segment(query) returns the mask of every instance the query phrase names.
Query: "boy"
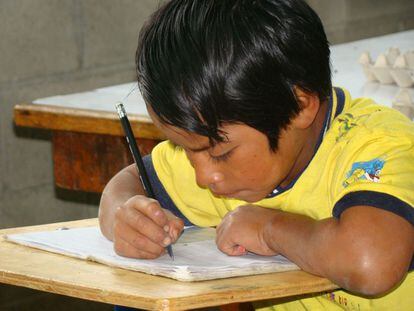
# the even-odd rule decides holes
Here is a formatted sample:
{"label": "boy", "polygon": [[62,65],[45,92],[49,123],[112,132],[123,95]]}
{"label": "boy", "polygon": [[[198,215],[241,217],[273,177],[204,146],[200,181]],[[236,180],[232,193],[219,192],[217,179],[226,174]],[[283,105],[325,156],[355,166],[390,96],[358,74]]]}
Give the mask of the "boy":
{"label": "boy", "polygon": [[166,3],[152,16],[141,32],[136,58],[138,82],[153,122],[169,140],[159,144],[145,160],[159,201],[146,198],[133,164],[116,175],[105,188],[100,205],[100,225],[105,236],[114,241],[114,247],[119,255],[141,258],[155,258],[165,253],[165,246],[176,241],[185,222],[201,226],[217,226],[217,247],[226,254],[238,256],[248,251],[263,255],[282,254],[308,272],[328,278],[345,290],[280,303],[264,302],[255,306],[287,310],[354,309],[408,310],[414,306],[413,285],[414,221],[414,125],[397,111],[374,104],[370,99],[352,100],[346,90],[331,87],[328,44],[323,27],[317,14],[303,0],[173,0]]}

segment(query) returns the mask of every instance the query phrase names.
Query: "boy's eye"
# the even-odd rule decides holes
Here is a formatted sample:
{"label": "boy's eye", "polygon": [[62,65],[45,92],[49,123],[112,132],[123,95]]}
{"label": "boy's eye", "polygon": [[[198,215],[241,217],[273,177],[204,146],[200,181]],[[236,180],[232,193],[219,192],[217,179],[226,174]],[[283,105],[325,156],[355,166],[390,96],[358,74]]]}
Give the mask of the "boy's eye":
{"label": "boy's eye", "polygon": [[218,156],[216,156],[210,155],[211,160],[214,162],[223,162],[229,159],[232,154],[234,149],[231,150],[225,153]]}
{"label": "boy's eye", "polygon": [[170,140],[170,142],[173,146],[175,149],[179,149],[179,150],[183,149],[183,147],[177,144]]}

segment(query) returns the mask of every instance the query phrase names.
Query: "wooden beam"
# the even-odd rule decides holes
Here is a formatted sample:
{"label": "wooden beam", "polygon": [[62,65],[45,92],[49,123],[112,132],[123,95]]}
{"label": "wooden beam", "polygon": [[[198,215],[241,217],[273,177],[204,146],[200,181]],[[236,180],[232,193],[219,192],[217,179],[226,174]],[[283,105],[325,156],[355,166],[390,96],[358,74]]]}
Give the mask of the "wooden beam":
{"label": "wooden beam", "polygon": [[[15,106],[14,111],[14,121],[17,126],[29,127],[53,130],[76,132],[120,136],[124,135],[116,112],[99,111],[93,110],[75,108],[67,108],[54,106],[35,104],[20,104]],[[148,116],[135,115],[131,114],[129,117],[134,134],[139,138],[162,140],[166,138],[163,135],[153,124],[151,120]]]}

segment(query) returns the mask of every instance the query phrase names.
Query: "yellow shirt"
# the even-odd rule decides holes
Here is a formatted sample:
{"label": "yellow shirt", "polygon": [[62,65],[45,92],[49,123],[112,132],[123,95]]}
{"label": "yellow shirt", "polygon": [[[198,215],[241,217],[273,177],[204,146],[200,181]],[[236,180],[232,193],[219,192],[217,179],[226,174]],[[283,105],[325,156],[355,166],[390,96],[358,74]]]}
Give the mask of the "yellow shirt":
{"label": "yellow shirt", "polygon": [[[327,131],[313,158],[307,167],[288,189],[277,189],[278,193],[274,196],[254,203],[261,206],[309,216],[314,219],[322,219],[330,217],[340,217],[341,212],[347,208],[357,205],[369,205],[388,210],[405,218],[414,225],[414,123],[395,110],[375,104],[372,100],[364,98],[352,100],[347,91],[335,87],[330,102],[330,114],[327,118]],[[195,181],[195,173],[183,150],[167,141],[156,146],[152,153],[153,166],[160,181],[177,208],[193,223],[199,226],[217,226],[226,213],[246,203],[240,200],[215,197],[209,190],[198,187]],[[397,289],[382,298],[368,299],[353,295],[341,290],[273,306],[274,310],[335,310],[339,309],[360,310],[414,310],[414,273],[411,272]]]}

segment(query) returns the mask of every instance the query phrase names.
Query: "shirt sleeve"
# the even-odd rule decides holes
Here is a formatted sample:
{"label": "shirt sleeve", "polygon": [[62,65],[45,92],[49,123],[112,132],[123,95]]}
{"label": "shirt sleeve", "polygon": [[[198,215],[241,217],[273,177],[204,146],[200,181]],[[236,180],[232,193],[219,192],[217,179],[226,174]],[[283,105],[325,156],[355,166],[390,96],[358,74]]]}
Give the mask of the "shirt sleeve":
{"label": "shirt sleeve", "polygon": [[[365,125],[354,138],[343,142],[343,147],[338,158],[338,164],[333,174],[333,186],[334,207],[332,211],[333,217],[339,218],[344,211],[355,206],[364,205],[382,209],[393,213],[405,219],[414,226],[414,130],[411,122],[401,123],[383,120],[382,124],[387,124],[385,128],[379,129]],[[414,271],[414,256],[410,264],[409,271]]]}
{"label": "shirt sleeve", "polygon": [[334,184],[336,184],[334,197],[336,198],[333,210],[333,216],[339,218],[343,211],[353,206],[366,205],[383,209],[399,215],[414,225],[414,157],[413,136],[386,134],[381,132],[371,133],[365,130],[366,137],[362,137],[349,141],[343,152],[343,156],[339,157],[337,172]]}
{"label": "shirt sleeve", "polygon": [[383,209],[391,212],[404,218],[408,221],[414,226],[414,210],[412,206],[394,196],[384,193],[372,191],[356,191],[346,195],[337,202],[333,210],[333,217],[339,218],[343,211],[347,210],[346,209],[354,206],[363,205],[371,206]]}
{"label": "shirt sleeve", "polygon": [[172,212],[176,216],[180,218],[184,221],[184,225],[187,226],[194,225],[191,221],[186,218],[176,206],[166,191],[159,179],[154,168],[151,155],[148,155],[143,158],[144,165],[146,169],[152,188],[154,192],[155,196],[162,207]]}

